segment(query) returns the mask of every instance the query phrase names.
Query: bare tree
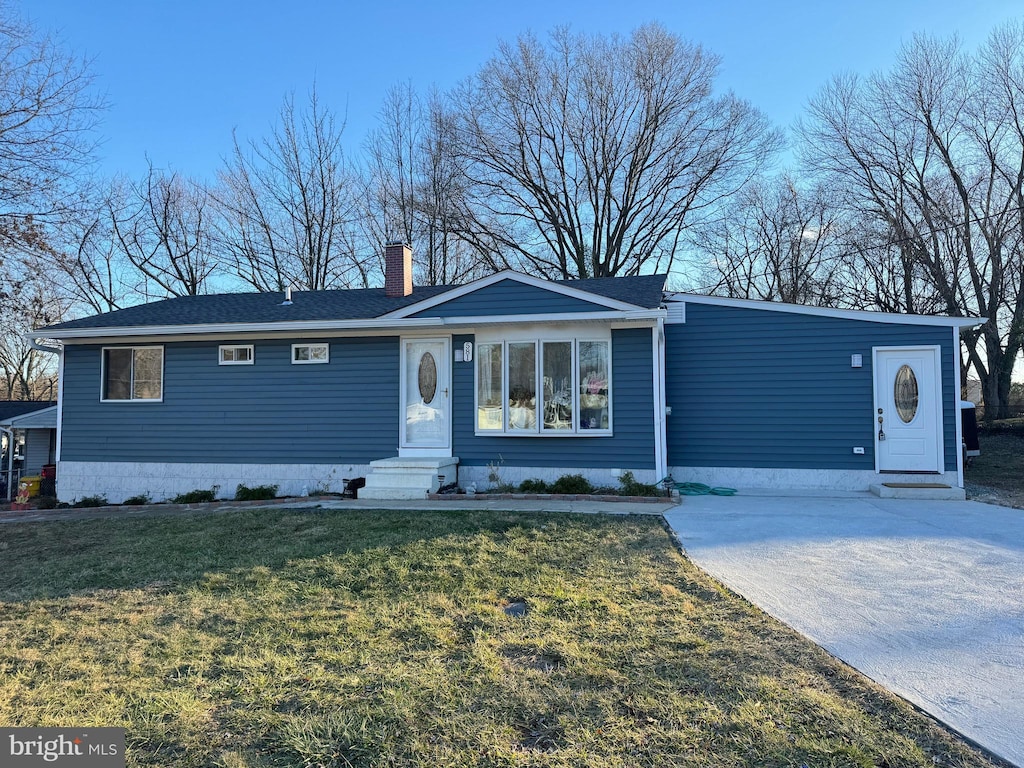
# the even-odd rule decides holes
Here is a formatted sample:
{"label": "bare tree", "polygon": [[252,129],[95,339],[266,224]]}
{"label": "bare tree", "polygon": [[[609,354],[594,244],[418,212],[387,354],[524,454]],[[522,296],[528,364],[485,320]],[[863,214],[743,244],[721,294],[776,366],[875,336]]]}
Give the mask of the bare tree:
{"label": "bare tree", "polygon": [[924,266],[904,249],[898,235],[884,222],[861,215],[846,215],[845,240],[842,244],[842,253],[836,261],[833,282],[841,294],[837,305],[857,309],[897,313],[940,314],[946,306],[933,287]]}
{"label": "bare tree", "polygon": [[297,115],[293,96],[286,97],[278,121],[269,138],[242,146],[236,137],[232,154],[226,164],[216,196],[220,212],[219,241],[244,282],[259,290],[282,290],[289,285],[314,290],[332,287],[366,286],[373,262],[356,257],[353,230],[354,207],[350,173],[340,145],[343,126],[319,103],[315,89],[311,92],[308,108]]}
{"label": "bare tree", "polygon": [[367,141],[368,164],[365,197],[367,208],[365,218],[374,252],[381,253],[386,242],[398,239],[414,245],[414,267],[417,283],[431,285],[457,283],[478,275],[483,266],[462,232],[466,229],[464,178],[464,164],[458,152],[455,118],[441,95],[434,90],[424,102],[407,83],[389,90],[379,116],[379,125]]}
{"label": "bare tree", "polygon": [[722,219],[704,228],[695,239],[709,259],[711,285],[714,292],[733,297],[835,307],[840,301],[837,263],[842,258],[847,229],[839,210],[831,204],[825,187],[817,187],[807,191],[799,190],[792,178],[785,176],[753,183],[735,197]]}
{"label": "bare tree", "polygon": [[1024,342],[1024,287],[1021,283],[1024,219],[1024,24],[998,28],[977,54],[964,54],[956,41],[919,37],[905,48],[894,71],[864,80],[853,76],[835,78],[812,103],[809,119],[801,126],[807,159],[844,194],[846,205],[890,231],[908,275],[925,278],[947,314],[983,317],[989,321],[980,329],[964,333],[968,358],[983,383],[986,418],[1000,418],[1006,415],[1012,369]]}
{"label": "bare tree", "polygon": [[573,35],[566,29],[555,30],[548,46],[528,35],[506,45],[457,94],[462,149],[466,154],[473,228],[466,231],[473,244],[497,266],[516,263],[543,275],[562,278],[618,275],[672,268],[686,230],[746,182],[776,148],[779,136],[756,109],[732,95],[715,96],[713,89],[719,59],[655,24],[638,29],[628,38]]}
{"label": "bare tree", "polygon": [[145,177],[138,183],[121,181],[114,184],[105,206],[114,243],[137,274],[136,292],[145,297],[195,295],[205,292],[219,265],[214,248],[211,216],[213,207],[208,191],[198,182],[154,169],[151,163]]}
{"label": "bare tree", "polygon": [[8,5],[0,2],[0,252],[9,255],[13,252],[36,252],[47,225],[60,222],[77,208],[78,198],[76,183],[80,173],[92,163],[95,138],[92,130],[103,106],[102,99],[93,93],[91,76],[87,63],[64,52],[54,39],[42,34],[18,18]]}
{"label": "bare tree", "polygon": [[34,328],[63,320],[68,304],[65,300],[54,294],[52,280],[39,269],[28,268],[18,275],[9,275],[11,292],[0,305],[0,370],[3,376],[0,399],[19,400],[56,400],[57,374],[54,355],[34,350],[24,335]]}
{"label": "bare tree", "polygon": [[63,296],[74,304],[81,305],[97,313],[112,311],[133,303],[134,296],[130,287],[131,281],[123,257],[115,243],[108,214],[98,203],[64,227],[64,248],[52,250],[46,259],[49,268],[62,278],[54,281]]}

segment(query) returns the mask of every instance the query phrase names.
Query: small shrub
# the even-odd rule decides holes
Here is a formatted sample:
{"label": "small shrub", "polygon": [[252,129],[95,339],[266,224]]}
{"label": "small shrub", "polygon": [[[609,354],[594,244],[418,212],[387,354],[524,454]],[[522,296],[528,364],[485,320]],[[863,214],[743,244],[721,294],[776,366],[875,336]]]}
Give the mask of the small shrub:
{"label": "small shrub", "polygon": [[593,486],[585,477],[579,474],[571,474],[569,475],[564,475],[557,479],[550,487],[551,493],[566,494],[590,494],[593,490]]}
{"label": "small shrub", "polygon": [[151,503],[152,499],[148,493],[144,493],[129,497],[123,500],[122,504],[131,506],[142,505],[147,505]]}
{"label": "small shrub", "polygon": [[84,497],[75,501],[72,506],[75,508],[92,508],[106,506],[109,504],[107,497],[100,495],[93,495]]}
{"label": "small shrub", "polygon": [[172,503],[181,504],[185,504],[209,502],[215,501],[217,492],[219,489],[218,485],[210,489],[196,489],[176,496],[171,499]]}
{"label": "small shrub", "polygon": [[623,496],[658,496],[662,495],[657,486],[653,484],[643,483],[636,480],[632,472],[627,471],[620,476],[620,488],[619,493]]}
{"label": "small shrub", "polygon": [[540,479],[525,479],[520,484],[518,488],[519,492],[528,493],[544,493],[548,491],[549,487],[547,483]]}
{"label": "small shrub", "polygon": [[279,486],[275,484],[262,485],[253,487],[249,487],[243,484],[239,484],[236,489],[235,500],[242,501],[266,500],[276,498]]}
{"label": "small shrub", "polygon": [[34,501],[34,505],[36,509],[53,509],[57,508],[58,500],[54,495],[39,495]]}

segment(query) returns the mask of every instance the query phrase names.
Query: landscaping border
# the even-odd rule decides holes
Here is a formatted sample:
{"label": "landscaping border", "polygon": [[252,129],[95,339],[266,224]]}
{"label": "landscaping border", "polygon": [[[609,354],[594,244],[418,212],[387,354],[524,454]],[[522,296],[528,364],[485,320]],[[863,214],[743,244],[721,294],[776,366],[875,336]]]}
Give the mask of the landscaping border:
{"label": "landscaping border", "polygon": [[426,499],[434,501],[474,501],[521,500],[543,500],[611,502],[650,503],[679,503],[678,495],[653,497],[649,496],[623,496],[608,494],[563,494],[541,493],[477,493],[473,494],[437,493],[429,493]]}

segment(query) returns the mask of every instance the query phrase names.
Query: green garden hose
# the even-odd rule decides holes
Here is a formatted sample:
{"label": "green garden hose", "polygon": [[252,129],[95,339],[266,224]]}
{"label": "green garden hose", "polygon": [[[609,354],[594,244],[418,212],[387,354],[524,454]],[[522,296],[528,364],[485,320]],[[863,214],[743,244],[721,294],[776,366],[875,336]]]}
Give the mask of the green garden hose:
{"label": "green garden hose", "polygon": [[675,482],[669,477],[662,480],[662,484],[670,487],[674,487],[681,495],[690,496],[710,495],[725,496],[731,496],[736,495],[737,490],[733,488],[723,487],[712,487],[701,483],[691,482]]}

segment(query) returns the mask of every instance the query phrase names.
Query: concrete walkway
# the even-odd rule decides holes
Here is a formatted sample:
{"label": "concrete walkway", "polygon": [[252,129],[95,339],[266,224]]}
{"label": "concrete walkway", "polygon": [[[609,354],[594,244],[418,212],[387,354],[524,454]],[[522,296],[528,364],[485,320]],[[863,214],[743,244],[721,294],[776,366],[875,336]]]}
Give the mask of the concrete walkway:
{"label": "concrete walkway", "polygon": [[877,498],[865,493],[826,498],[741,495],[734,497],[689,497],[665,515],[692,561],[778,619],[784,621],[838,657],[999,756],[1024,767],[1024,511],[974,502],[930,502]]}

